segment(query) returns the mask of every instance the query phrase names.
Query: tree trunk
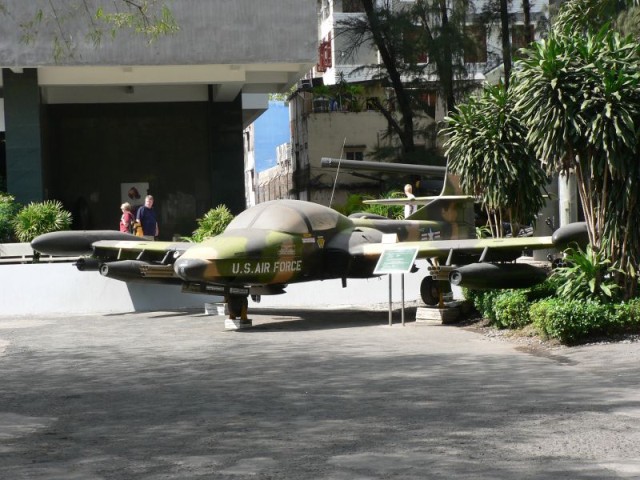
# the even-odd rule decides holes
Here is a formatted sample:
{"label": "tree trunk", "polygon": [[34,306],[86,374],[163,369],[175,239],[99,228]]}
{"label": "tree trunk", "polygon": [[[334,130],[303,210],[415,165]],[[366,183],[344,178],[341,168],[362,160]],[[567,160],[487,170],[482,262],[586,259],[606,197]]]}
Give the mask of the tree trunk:
{"label": "tree trunk", "polygon": [[[451,47],[449,42],[445,42],[443,54],[444,61],[439,66],[439,74],[441,83],[445,94],[446,102],[446,106],[445,110],[446,114],[452,111],[455,107],[453,64],[453,56]],[[447,0],[439,0],[442,34],[449,36],[450,27],[447,9]]]}
{"label": "tree trunk", "polygon": [[502,41],[502,50],[504,73],[504,80],[505,90],[508,89],[511,69],[511,51],[510,32],[509,21],[508,0],[500,0],[501,33]]}
{"label": "tree trunk", "polygon": [[531,23],[530,0],[522,0],[522,5],[524,16],[524,25],[525,33],[524,31],[525,41],[527,45],[534,41],[534,37]]}
{"label": "tree trunk", "polygon": [[405,90],[400,74],[396,65],[396,59],[395,52],[390,51],[389,46],[385,40],[383,33],[384,26],[380,24],[379,17],[376,11],[375,0],[361,0],[370,25],[373,38],[388,73],[390,82],[395,94],[398,108],[403,120],[401,124],[395,123],[392,126],[398,135],[400,139],[404,153],[410,153],[415,150],[414,137],[414,130],[413,111],[411,105],[410,99]]}

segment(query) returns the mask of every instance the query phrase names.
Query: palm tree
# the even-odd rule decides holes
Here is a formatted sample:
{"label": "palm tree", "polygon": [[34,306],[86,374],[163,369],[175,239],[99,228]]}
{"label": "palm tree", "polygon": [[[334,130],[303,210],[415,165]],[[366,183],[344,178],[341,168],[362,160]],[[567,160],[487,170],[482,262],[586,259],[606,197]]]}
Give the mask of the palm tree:
{"label": "palm tree", "polygon": [[525,57],[518,62],[514,71],[515,93],[518,98],[516,109],[529,130],[527,138],[549,173],[575,173],[591,246],[596,253],[602,250],[627,275],[619,281],[625,284],[627,296],[634,295],[637,286],[638,256],[640,249],[640,233],[636,227],[640,219],[637,184],[640,177],[638,138],[640,123],[640,48],[635,40],[621,36],[606,25],[595,34],[586,27],[582,32],[569,22],[561,22],[547,39],[529,48]]}
{"label": "palm tree", "polygon": [[514,102],[511,92],[502,85],[485,86],[480,96],[470,99],[467,103],[458,105],[456,113],[445,119],[449,126],[442,133],[448,137],[445,148],[449,161],[448,166],[453,173],[459,174],[461,187],[466,194],[479,196],[487,212],[493,237],[503,237],[502,222],[510,222],[512,232],[518,232],[521,225],[529,225],[535,222],[535,216],[544,204],[541,190],[548,181],[543,170],[526,141],[526,128],[513,110]]}

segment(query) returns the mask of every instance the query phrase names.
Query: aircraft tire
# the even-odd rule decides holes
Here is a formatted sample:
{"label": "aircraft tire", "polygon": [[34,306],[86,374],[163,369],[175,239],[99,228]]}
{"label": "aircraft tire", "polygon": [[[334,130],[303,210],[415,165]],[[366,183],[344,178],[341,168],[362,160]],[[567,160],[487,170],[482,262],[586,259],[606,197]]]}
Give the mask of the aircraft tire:
{"label": "aircraft tire", "polygon": [[440,296],[440,292],[438,282],[434,280],[431,276],[423,277],[420,287],[420,294],[423,301],[426,305],[433,306],[438,305]]}

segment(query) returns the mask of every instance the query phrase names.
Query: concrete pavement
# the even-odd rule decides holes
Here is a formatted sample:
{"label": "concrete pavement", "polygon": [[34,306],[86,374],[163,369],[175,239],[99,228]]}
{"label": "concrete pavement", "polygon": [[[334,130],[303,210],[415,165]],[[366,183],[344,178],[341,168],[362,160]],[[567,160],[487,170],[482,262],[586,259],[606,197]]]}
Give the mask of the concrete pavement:
{"label": "concrete pavement", "polygon": [[196,311],[70,316],[0,317],[0,478],[15,479],[396,479],[601,479],[640,478],[640,343],[623,343],[525,352],[515,344],[453,326],[388,325],[385,309],[297,310],[275,309],[253,310],[254,329],[240,332],[223,331],[223,318],[208,316]]}

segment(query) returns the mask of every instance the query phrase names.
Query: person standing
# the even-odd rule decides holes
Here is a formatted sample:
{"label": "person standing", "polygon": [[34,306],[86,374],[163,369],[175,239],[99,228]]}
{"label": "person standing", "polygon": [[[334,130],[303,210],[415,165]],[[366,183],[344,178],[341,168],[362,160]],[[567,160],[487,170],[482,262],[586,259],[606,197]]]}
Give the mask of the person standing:
{"label": "person standing", "polygon": [[131,207],[130,203],[126,202],[121,205],[122,215],[120,221],[120,232],[133,233],[133,226],[135,219],[133,214],[131,211]]}
{"label": "person standing", "polygon": [[[417,209],[417,205],[414,203],[410,204],[406,204],[404,207],[404,217],[406,218],[415,213]],[[408,200],[415,200],[415,197],[413,193],[412,184],[406,184],[404,188],[404,192]]]}
{"label": "person standing", "polygon": [[155,212],[153,209],[154,199],[152,195],[147,195],[145,198],[145,202],[143,206],[139,207],[136,214],[136,219],[141,225],[143,232],[143,238],[150,240],[154,240],[159,234],[159,230]]}

